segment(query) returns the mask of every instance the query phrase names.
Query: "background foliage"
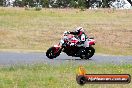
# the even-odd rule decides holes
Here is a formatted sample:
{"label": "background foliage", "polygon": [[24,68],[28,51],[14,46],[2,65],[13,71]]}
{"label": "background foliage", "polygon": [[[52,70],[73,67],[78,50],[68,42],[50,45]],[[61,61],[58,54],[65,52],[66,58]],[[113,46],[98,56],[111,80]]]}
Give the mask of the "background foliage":
{"label": "background foliage", "polygon": [[[16,1],[12,4],[15,6],[23,7],[24,6],[28,5],[32,7],[37,6],[35,5],[39,3],[39,4],[43,6],[41,7],[46,7],[47,8],[51,7],[56,8],[64,8],[69,7],[78,8],[82,7],[89,8],[90,4],[89,6],[90,2],[91,1],[95,1],[97,0],[14,0]],[[102,0],[102,3],[103,7],[108,7],[108,1],[111,1],[109,0]],[[0,0],[0,5],[3,6],[3,2],[6,0]]]}

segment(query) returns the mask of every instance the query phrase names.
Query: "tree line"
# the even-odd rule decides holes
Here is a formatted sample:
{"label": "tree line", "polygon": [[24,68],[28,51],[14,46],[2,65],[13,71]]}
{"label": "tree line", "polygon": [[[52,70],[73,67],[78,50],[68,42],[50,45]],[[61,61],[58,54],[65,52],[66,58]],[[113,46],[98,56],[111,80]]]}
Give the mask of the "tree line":
{"label": "tree line", "polygon": [[[91,7],[93,4],[93,3],[98,2],[98,7],[109,7],[109,1],[113,1],[111,0],[16,0],[13,2],[13,6],[16,6],[23,7],[27,5],[31,7],[33,7],[37,5],[41,5],[43,7],[50,8],[48,7],[57,8],[66,8],[68,7],[71,8],[69,7],[74,8],[78,8],[82,7],[87,8]],[[0,5],[3,6],[4,6],[4,3],[9,0],[0,0]],[[131,0],[127,0],[129,1]]]}

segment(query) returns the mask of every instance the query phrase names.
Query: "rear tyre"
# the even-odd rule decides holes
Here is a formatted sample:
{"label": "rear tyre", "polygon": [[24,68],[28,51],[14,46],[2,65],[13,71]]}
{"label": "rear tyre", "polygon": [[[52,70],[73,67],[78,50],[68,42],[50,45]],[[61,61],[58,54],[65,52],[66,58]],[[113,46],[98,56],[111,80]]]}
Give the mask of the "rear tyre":
{"label": "rear tyre", "polygon": [[87,49],[86,47],[86,54],[79,57],[82,59],[85,59],[86,60],[90,58],[94,55],[95,51],[96,50],[92,47],[88,47]]}
{"label": "rear tyre", "polygon": [[56,53],[53,52],[56,50],[55,47],[52,47],[48,49],[46,53],[46,56],[50,59],[56,58],[56,57],[60,55],[60,51],[59,51]]}
{"label": "rear tyre", "polygon": [[94,55],[95,51],[96,50],[92,47],[89,47],[88,50],[88,58],[90,58]]}

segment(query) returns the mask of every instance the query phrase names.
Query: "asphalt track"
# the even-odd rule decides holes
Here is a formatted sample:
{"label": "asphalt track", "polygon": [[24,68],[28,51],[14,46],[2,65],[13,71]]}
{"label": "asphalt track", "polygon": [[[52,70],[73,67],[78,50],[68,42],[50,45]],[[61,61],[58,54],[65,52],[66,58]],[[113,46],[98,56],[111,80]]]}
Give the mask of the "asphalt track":
{"label": "asphalt track", "polygon": [[44,52],[40,53],[28,53],[18,52],[20,53],[12,52],[0,52],[0,66],[11,65],[27,64],[33,64],[44,63],[54,65],[56,65],[68,63],[81,64],[81,65],[86,64],[92,63],[101,64],[107,64],[105,63],[110,64],[132,64],[132,56],[116,56],[108,55],[96,54],[91,58],[88,60],[81,60],[80,58],[76,57],[67,56],[66,54],[62,53],[61,55],[54,59],[48,59],[45,54]]}

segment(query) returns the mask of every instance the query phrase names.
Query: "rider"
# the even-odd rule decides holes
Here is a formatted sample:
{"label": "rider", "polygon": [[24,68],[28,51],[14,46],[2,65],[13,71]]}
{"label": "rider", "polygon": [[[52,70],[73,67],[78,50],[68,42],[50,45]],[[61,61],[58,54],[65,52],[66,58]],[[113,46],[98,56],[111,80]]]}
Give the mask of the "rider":
{"label": "rider", "polygon": [[75,31],[70,32],[70,31],[67,33],[72,34],[78,37],[80,41],[78,41],[80,42],[76,45],[79,46],[82,47],[80,46],[88,47],[89,46],[87,42],[88,42],[88,38],[86,34],[85,35],[83,27],[77,27]]}

